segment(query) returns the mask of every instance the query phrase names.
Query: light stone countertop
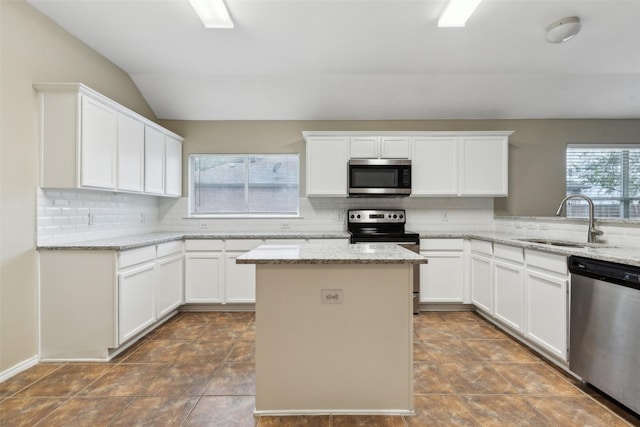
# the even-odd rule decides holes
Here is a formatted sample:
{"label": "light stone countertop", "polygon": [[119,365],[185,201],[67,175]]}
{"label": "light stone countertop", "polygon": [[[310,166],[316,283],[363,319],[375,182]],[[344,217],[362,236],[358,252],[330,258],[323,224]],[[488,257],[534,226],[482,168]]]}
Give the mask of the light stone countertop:
{"label": "light stone countertop", "polygon": [[[126,250],[183,239],[334,239],[338,238],[345,239],[350,235],[346,232],[321,233],[317,232],[236,232],[232,233],[216,232],[199,233],[195,232],[168,232],[164,233],[152,233],[59,244],[43,245],[37,247],[38,250]],[[522,240],[536,237],[492,232],[420,232],[420,237],[424,239],[447,238],[474,239],[489,241],[494,243],[542,251],[566,256],[575,255],[612,262],[636,266],[640,266],[640,248],[611,246],[606,244],[597,244],[591,245],[584,243],[585,247],[564,247],[528,242]]]}
{"label": "light stone countertop", "polygon": [[315,243],[300,245],[262,245],[236,258],[236,264],[424,264],[428,262],[426,258],[416,253],[395,244],[376,243],[372,244],[359,244],[355,245],[340,243]]}

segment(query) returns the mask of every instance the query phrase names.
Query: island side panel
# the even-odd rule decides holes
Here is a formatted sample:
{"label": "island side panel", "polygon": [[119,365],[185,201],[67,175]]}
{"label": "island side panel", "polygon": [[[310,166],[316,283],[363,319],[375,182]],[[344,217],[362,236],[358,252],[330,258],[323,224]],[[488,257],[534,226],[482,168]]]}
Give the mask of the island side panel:
{"label": "island side panel", "polygon": [[[413,265],[403,264],[258,264],[257,268],[256,305],[256,414],[366,413],[371,414],[408,414],[413,410],[412,355],[412,295]],[[341,289],[343,296],[343,304],[322,304],[320,291],[324,289]]]}

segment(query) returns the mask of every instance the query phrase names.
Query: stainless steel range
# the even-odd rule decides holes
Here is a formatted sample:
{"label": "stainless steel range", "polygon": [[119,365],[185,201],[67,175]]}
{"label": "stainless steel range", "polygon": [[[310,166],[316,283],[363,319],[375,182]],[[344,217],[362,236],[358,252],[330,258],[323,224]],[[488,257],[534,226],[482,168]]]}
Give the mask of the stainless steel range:
{"label": "stainless steel range", "polygon": [[[393,243],[398,244],[414,252],[419,253],[420,238],[418,233],[405,231],[406,215],[405,210],[390,210],[382,209],[380,210],[365,209],[361,210],[348,210],[347,219],[347,229],[350,234],[350,243],[354,244],[363,243]],[[414,269],[413,294],[413,310],[416,315],[419,311],[420,266],[415,264]]]}

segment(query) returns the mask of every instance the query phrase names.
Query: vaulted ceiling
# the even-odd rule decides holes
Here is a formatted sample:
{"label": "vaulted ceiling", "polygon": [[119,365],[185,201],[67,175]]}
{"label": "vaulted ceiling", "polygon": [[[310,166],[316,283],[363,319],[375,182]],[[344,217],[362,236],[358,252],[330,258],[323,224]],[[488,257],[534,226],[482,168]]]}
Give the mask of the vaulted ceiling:
{"label": "vaulted ceiling", "polygon": [[[28,0],[29,3],[129,74],[159,119],[215,120],[370,119],[593,118],[640,118],[640,0],[483,0],[464,28],[437,28],[437,20],[447,0],[225,0],[236,28],[211,30],[204,28],[187,0]],[[562,45],[545,42],[545,28],[552,22],[568,16],[579,16],[584,26],[576,38]]]}

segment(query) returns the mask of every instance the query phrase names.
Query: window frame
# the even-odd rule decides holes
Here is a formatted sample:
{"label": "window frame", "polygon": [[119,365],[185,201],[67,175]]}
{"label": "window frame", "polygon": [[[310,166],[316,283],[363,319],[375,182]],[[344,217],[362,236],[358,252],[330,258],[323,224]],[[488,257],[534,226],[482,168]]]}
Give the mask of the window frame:
{"label": "window frame", "polygon": [[[227,218],[248,219],[271,218],[300,218],[300,199],[301,177],[300,153],[244,153],[240,154],[234,153],[190,153],[188,157],[188,201],[187,212],[188,218]],[[239,212],[217,213],[213,212],[205,213],[198,213],[194,211],[195,195],[193,194],[194,184],[194,174],[193,159],[202,157],[204,156],[233,157],[244,158],[246,160],[253,157],[272,157],[285,156],[297,158],[298,167],[297,200],[297,207],[296,211],[291,213],[274,211],[275,212],[258,212],[254,213],[248,212]],[[249,195],[247,191],[251,184],[249,180],[249,170],[245,170],[245,179],[244,184],[245,194],[245,207],[249,202]]]}
{"label": "window frame", "polygon": [[[630,216],[631,209],[630,208],[634,201],[640,201],[640,195],[629,195],[629,185],[633,178],[630,172],[632,166],[629,162],[629,151],[633,150],[640,153],[640,143],[614,144],[602,144],[598,143],[586,144],[575,144],[571,143],[566,145],[565,154],[565,195],[584,194],[592,199],[596,208],[594,215],[598,220],[619,221],[636,221],[640,220],[640,215]],[[621,171],[620,176],[620,197],[591,195],[586,192],[581,193],[569,192],[570,185],[574,183],[569,180],[570,164],[570,149],[578,150],[607,151],[621,151],[622,157],[627,152],[626,160],[622,158],[619,165]],[[602,216],[598,215],[598,201],[605,201],[618,202],[620,215],[618,216]],[[585,215],[571,215],[571,209],[567,206],[566,213],[566,217],[573,219],[585,218]],[[587,203],[576,198],[570,201],[576,205],[586,204]],[[597,186],[596,182],[593,187]]]}

